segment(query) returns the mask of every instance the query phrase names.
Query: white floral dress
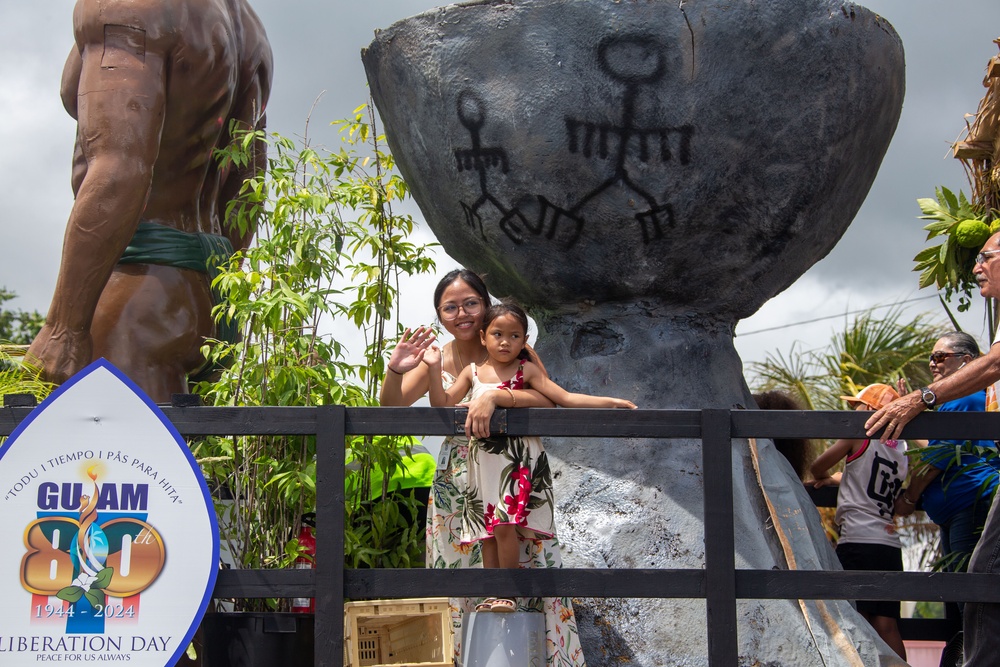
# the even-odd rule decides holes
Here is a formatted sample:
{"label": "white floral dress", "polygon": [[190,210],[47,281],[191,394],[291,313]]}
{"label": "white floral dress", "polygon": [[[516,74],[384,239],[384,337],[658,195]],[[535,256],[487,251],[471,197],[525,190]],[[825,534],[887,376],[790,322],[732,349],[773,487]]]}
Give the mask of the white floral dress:
{"label": "white floral dress", "polygon": [[[468,464],[469,440],[461,436],[451,436],[442,443],[444,463],[436,472],[429,502],[426,559],[428,567],[452,569],[483,566],[478,542],[463,544],[461,540],[462,520],[468,483]],[[518,598],[518,611],[539,611],[545,614],[547,657],[547,667],[585,667],[586,663],[580,641],[571,598],[566,597],[551,598]],[[520,564],[522,568],[549,568],[562,566],[559,541],[554,537],[548,540],[521,538]],[[462,615],[473,610],[480,598],[452,598],[450,602],[453,628],[454,656],[456,664],[461,653],[461,635]],[[442,379],[448,387],[454,382],[454,378],[445,372]]]}
{"label": "white floral dress", "polygon": [[[468,456],[468,483],[462,523],[462,542],[467,543],[492,538],[494,527],[498,525],[513,525],[523,537],[549,540],[556,536],[553,514],[554,504],[551,475],[547,456],[539,437],[518,437],[501,435],[487,438],[474,438],[470,444]],[[488,391],[499,388],[524,389],[523,362],[511,380],[495,385],[484,384],[480,381],[475,364],[471,364],[472,376],[472,399],[476,398]]]}

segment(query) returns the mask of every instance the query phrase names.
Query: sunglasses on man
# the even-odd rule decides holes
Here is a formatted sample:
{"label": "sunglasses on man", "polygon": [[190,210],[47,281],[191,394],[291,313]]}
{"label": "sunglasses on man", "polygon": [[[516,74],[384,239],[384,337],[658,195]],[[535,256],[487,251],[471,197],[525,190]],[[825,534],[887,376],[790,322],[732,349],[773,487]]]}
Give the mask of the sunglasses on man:
{"label": "sunglasses on man", "polygon": [[929,363],[935,364],[939,364],[943,363],[945,359],[952,357],[958,357],[965,356],[965,353],[948,353],[938,351],[940,352],[933,352],[929,357]]}

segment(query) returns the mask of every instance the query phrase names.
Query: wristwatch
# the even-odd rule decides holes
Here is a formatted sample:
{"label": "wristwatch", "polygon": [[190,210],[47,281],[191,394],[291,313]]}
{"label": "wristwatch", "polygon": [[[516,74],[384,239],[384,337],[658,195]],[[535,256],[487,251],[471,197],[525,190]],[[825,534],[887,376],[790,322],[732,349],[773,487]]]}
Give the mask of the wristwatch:
{"label": "wristwatch", "polygon": [[924,387],[920,389],[921,400],[929,410],[935,406],[937,399],[935,392],[928,387]]}

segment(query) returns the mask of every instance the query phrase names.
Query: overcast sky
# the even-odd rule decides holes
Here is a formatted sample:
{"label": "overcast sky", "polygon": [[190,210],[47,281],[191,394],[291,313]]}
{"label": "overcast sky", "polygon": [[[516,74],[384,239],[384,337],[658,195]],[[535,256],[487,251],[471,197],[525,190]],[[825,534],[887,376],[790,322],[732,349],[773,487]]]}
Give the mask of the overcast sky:
{"label": "overcast sky", "polygon": [[[787,352],[797,340],[802,350],[824,346],[836,328],[842,328],[846,312],[934,295],[929,290],[917,291],[912,259],[925,243],[915,199],[932,196],[936,185],[969,191],[959,162],[950,157],[949,147],[965,127],[964,115],[973,113],[985,90],[981,85],[987,60],[999,51],[992,40],[1000,36],[1000,0],[870,0],[861,4],[889,19],[902,38],[906,54],[907,90],[900,123],[867,201],[836,249],[787,290],[739,325],[736,344],[744,362],[761,361],[767,352]],[[46,310],[56,277],[64,227],[72,202],[69,179],[75,124],[62,108],[58,94],[61,70],[72,41],[71,22],[73,0],[0,0],[0,79],[5,93],[0,97],[0,177],[5,196],[0,206],[5,234],[0,249],[0,284],[19,294],[15,308]],[[359,51],[371,41],[374,30],[445,3],[422,0],[250,0],[265,24],[275,55],[274,87],[268,109],[269,128],[286,135],[301,135],[312,103],[322,94],[309,129],[314,139],[332,146],[337,139],[326,123],[346,116],[366,99],[367,91]],[[407,315],[417,323],[429,317],[431,280],[409,286],[406,301],[414,305]],[[972,315],[963,319],[963,326],[986,343],[978,299]],[[908,304],[908,312],[941,312],[934,299],[922,299]],[[442,252],[438,258],[442,272],[455,266]],[[835,317],[808,325],[789,325],[830,316]]]}

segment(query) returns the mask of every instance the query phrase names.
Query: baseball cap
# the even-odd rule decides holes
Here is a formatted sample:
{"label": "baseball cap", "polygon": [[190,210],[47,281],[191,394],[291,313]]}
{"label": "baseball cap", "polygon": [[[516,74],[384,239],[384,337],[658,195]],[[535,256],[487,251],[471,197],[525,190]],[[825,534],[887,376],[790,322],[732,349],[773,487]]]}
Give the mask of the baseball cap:
{"label": "baseball cap", "polygon": [[854,405],[862,403],[876,410],[887,405],[900,397],[895,389],[888,384],[875,383],[867,386],[860,390],[856,396],[841,396],[840,398],[850,404]]}

